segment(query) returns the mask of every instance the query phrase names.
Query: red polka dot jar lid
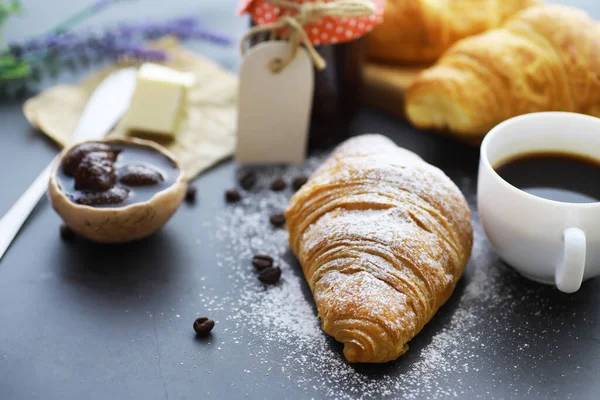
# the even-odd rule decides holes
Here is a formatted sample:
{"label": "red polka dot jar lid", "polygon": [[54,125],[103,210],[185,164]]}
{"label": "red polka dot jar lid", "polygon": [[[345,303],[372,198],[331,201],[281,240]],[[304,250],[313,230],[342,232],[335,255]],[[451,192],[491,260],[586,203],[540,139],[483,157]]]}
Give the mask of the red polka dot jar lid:
{"label": "red polka dot jar lid", "polygon": [[[385,6],[385,0],[370,0],[376,8],[376,13],[367,17],[343,17],[325,16],[303,27],[313,45],[342,43],[354,40],[364,35],[372,30],[383,21],[383,14]],[[271,3],[267,0],[242,0],[238,8],[237,13],[241,15],[248,13],[257,25],[264,25],[276,22],[280,16],[294,16],[297,12],[292,9],[280,7]],[[293,2],[299,4],[320,2],[325,3],[335,2],[337,0],[290,0]]]}

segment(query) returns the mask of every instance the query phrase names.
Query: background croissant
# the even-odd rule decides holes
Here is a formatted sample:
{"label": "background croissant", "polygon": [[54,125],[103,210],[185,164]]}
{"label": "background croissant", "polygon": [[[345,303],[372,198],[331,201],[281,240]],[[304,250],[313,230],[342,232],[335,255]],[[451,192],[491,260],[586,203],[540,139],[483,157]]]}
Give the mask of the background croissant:
{"label": "background croissant", "polygon": [[449,297],[463,272],[471,251],[472,233],[469,208],[460,191],[442,171],[428,164],[413,153],[398,147],[388,139],[378,135],[363,135],[343,143],[291,200],[286,215],[290,237],[290,245],[299,259],[315,300],[324,331],[344,344],[344,355],[349,362],[384,362],[396,359],[408,349],[407,342],[415,336]]}
{"label": "background croissant", "polygon": [[440,57],[452,44],[461,39],[500,26],[504,21],[515,13],[529,6],[540,3],[540,0],[457,0],[443,1],[421,0],[388,0],[384,16],[384,22],[379,26],[368,36],[367,48],[369,57],[375,59],[383,61],[417,63],[431,63]]}
{"label": "background croissant", "polygon": [[410,121],[417,127],[452,131],[468,139],[480,139],[493,127],[504,120],[522,114],[541,111],[568,111],[600,116],[600,26],[584,12],[574,8],[556,5],[544,5],[530,8],[518,14],[501,28],[460,41],[447,51],[435,66],[423,72],[408,89],[406,95],[406,113]]}

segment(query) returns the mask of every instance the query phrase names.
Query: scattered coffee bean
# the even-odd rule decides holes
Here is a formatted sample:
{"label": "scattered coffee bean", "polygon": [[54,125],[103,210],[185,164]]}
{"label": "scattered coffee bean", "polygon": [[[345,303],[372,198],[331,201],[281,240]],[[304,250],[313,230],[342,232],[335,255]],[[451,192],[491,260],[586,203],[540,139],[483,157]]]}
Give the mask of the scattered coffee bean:
{"label": "scattered coffee bean", "polygon": [[286,183],[282,178],[278,178],[271,183],[271,190],[276,191],[282,191],[286,188],[287,184]]}
{"label": "scattered coffee bean", "polygon": [[286,224],[285,216],[282,214],[274,214],[270,216],[270,223],[275,227],[281,227]]}
{"label": "scattered coffee bean", "polygon": [[225,194],[226,200],[228,203],[232,203],[240,201],[242,197],[239,191],[234,189],[230,189],[232,190],[227,190]]}
{"label": "scattered coffee bean", "polygon": [[295,191],[298,191],[303,185],[307,183],[308,179],[306,176],[297,176],[293,181],[293,187]]}
{"label": "scattered coffee bean", "polygon": [[205,317],[200,317],[195,320],[193,324],[193,328],[197,335],[201,336],[205,336],[209,335],[213,328],[214,328],[215,322]]}
{"label": "scattered coffee bean", "polygon": [[239,182],[240,186],[245,190],[249,190],[253,188],[255,185],[257,181],[257,176],[255,172],[253,171],[249,171],[240,177]]}
{"label": "scattered coffee bean", "polygon": [[252,263],[256,270],[261,271],[265,269],[273,266],[273,262],[274,262],[273,258],[267,255],[255,255],[252,260]]}
{"label": "scattered coffee bean", "polygon": [[197,189],[195,185],[193,184],[188,184],[185,198],[186,202],[191,204],[196,202],[196,195]]}
{"label": "scattered coffee bean", "polygon": [[70,241],[74,240],[75,236],[75,234],[73,230],[66,225],[65,226],[64,224],[60,226],[60,235],[62,239],[66,241]]}
{"label": "scattered coffee bean", "polygon": [[262,282],[266,284],[274,284],[278,282],[281,276],[281,269],[278,267],[270,267],[261,271],[258,278]]}

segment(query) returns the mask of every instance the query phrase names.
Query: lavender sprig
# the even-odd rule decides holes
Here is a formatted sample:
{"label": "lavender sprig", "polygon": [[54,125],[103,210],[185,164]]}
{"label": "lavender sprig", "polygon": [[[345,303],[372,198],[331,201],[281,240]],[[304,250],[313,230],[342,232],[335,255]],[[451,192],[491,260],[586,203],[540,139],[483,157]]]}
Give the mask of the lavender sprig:
{"label": "lavender sprig", "polygon": [[31,80],[35,82],[40,80],[44,72],[52,76],[57,74],[64,68],[74,69],[79,65],[87,66],[91,63],[110,61],[123,57],[143,61],[164,61],[169,57],[165,51],[148,48],[143,42],[166,36],[173,36],[181,40],[200,40],[223,46],[231,45],[232,41],[227,37],[204,29],[196,18],[190,17],[177,18],[163,22],[123,23],[105,31],[80,30],[75,32],[72,27],[114,3],[132,0],[98,0],[55,27],[45,34],[24,43],[14,43],[9,46],[9,50],[0,56],[0,91],[17,80],[17,85],[27,84]]}
{"label": "lavender sprig", "polygon": [[[111,30],[100,32],[70,32],[48,35],[28,42],[21,46],[19,57],[32,60],[42,52],[52,51],[63,55],[70,55],[74,52],[83,51],[105,57],[131,56],[143,59],[146,54],[155,60],[157,54],[144,48],[143,41],[156,39],[167,35],[176,37],[182,40],[199,39],[226,46],[232,43],[230,39],[201,28],[197,20],[189,17],[184,17],[161,23],[151,22],[123,24]],[[162,58],[166,58],[166,53]]]}
{"label": "lavender sprig", "polygon": [[21,11],[21,7],[20,0],[12,0],[0,4],[0,25],[2,25],[8,17]]}
{"label": "lavender sprig", "polygon": [[120,2],[131,1],[136,1],[134,0],[97,0],[80,11],[76,13],[49,31],[47,34],[56,33],[60,33],[65,32],[75,26],[96,14],[102,11],[110,6]]}

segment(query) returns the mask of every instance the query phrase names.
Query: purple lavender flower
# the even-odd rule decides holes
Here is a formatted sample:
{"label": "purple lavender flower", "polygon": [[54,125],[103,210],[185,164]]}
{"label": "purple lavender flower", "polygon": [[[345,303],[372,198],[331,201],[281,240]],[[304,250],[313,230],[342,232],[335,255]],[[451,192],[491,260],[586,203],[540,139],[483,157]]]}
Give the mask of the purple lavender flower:
{"label": "purple lavender flower", "polygon": [[[182,17],[163,22],[147,22],[122,24],[106,31],[74,31],[70,28],[86,14],[90,12],[90,6],[46,34],[21,44],[10,44],[9,49],[10,53],[22,64],[29,68],[24,76],[34,82],[39,82],[43,72],[53,77],[59,73],[62,68],[74,69],[78,66],[88,67],[90,63],[97,63],[105,61],[112,61],[123,57],[144,61],[162,62],[168,58],[168,53],[160,50],[147,48],[143,42],[165,36],[173,36],[183,40],[203,40],[219,45],[229,45],[233,42],[226,37],[204,29],[194,17]],[[92,5],[99,9],[122,0],[100,0]]]}
{"label": "purple lavender flower", "polygon": [[114,56],[119,57],[123,56],[145,61],[156,61],[158,62],[167,60],[167,54],[163,51],[152,49],[146,48],[137,44],[124,44],[122,45],[117,45],[113,47]]}
{"label": "purple lavender flower", "polygon": [[214,43],[219,45],[228,46],[232,44],[232,40],[229,38],[222,35],[215,34],[205,30],[199,29],[193,29],[186,38],[193,39],[199,39]]}
{"label": "purple lavender flower", "polygon": [[220,45],[229,45],[233,42],[226,37],[201,28],[197,20],[191,17],[184,17],[161,23],[149,22],[123,24],[113,29],[104,32],[84,31],[77,32],[53,33],[29,42],[22,46],[21,56],[27,59],[34,58],[40,54],[49,51],[64,58],[72,58],[82,54],[87,58],[94,58],[127,56],[147,60],[164,60],[166,55],[159,51],[146,49],[143,45],[143,41],[155,39],[167,35],[174,36],[182,40],[193,39],[198,39],[211,42]]}
{"label": "purple lavender flower", "polygon": [[164,23],[146,22],[142,23],[124,24],[118,28],[118,36],[131,37],[136,35],[140,35],[147,39],[155,39],[162,36],[169,35],[175,36],[183,40],[188,39],[200,39],[205,40],[222,45],[229,45],[233,42],[227,37],[210,32],[201,28],[197,20],[191,17],[182,17]]}
{"label": "purple lavender flower", "polygon": [[13,43],[8,46],[7,52],[9,60],[14,60],[13,64],[8,66],[8,73],[2,74],[7,68],[0,72],[0,91],[2,84],[14,80],[18,71],[18,78],[39,82],[43,72],[53,76],[63,68],[73,69],[80,65],[87,66],[92,62],[99,62],[125,57],[133,58],[143,61],[163,61],[169,55],[162,51],[144,47],[144,41],[158,38],[165,35],[174,36],[182,40],[195,39],[207,41],[219,45],[229,45],[233,42],[227,37],[205,30],[194,17],[183,17],[164,22],[148,22],[123,24],[103,32],[91,31],[74,31],[72,28],[113,4],[130,0],[96,0],[55,26],[47,33],[25,43]]}

